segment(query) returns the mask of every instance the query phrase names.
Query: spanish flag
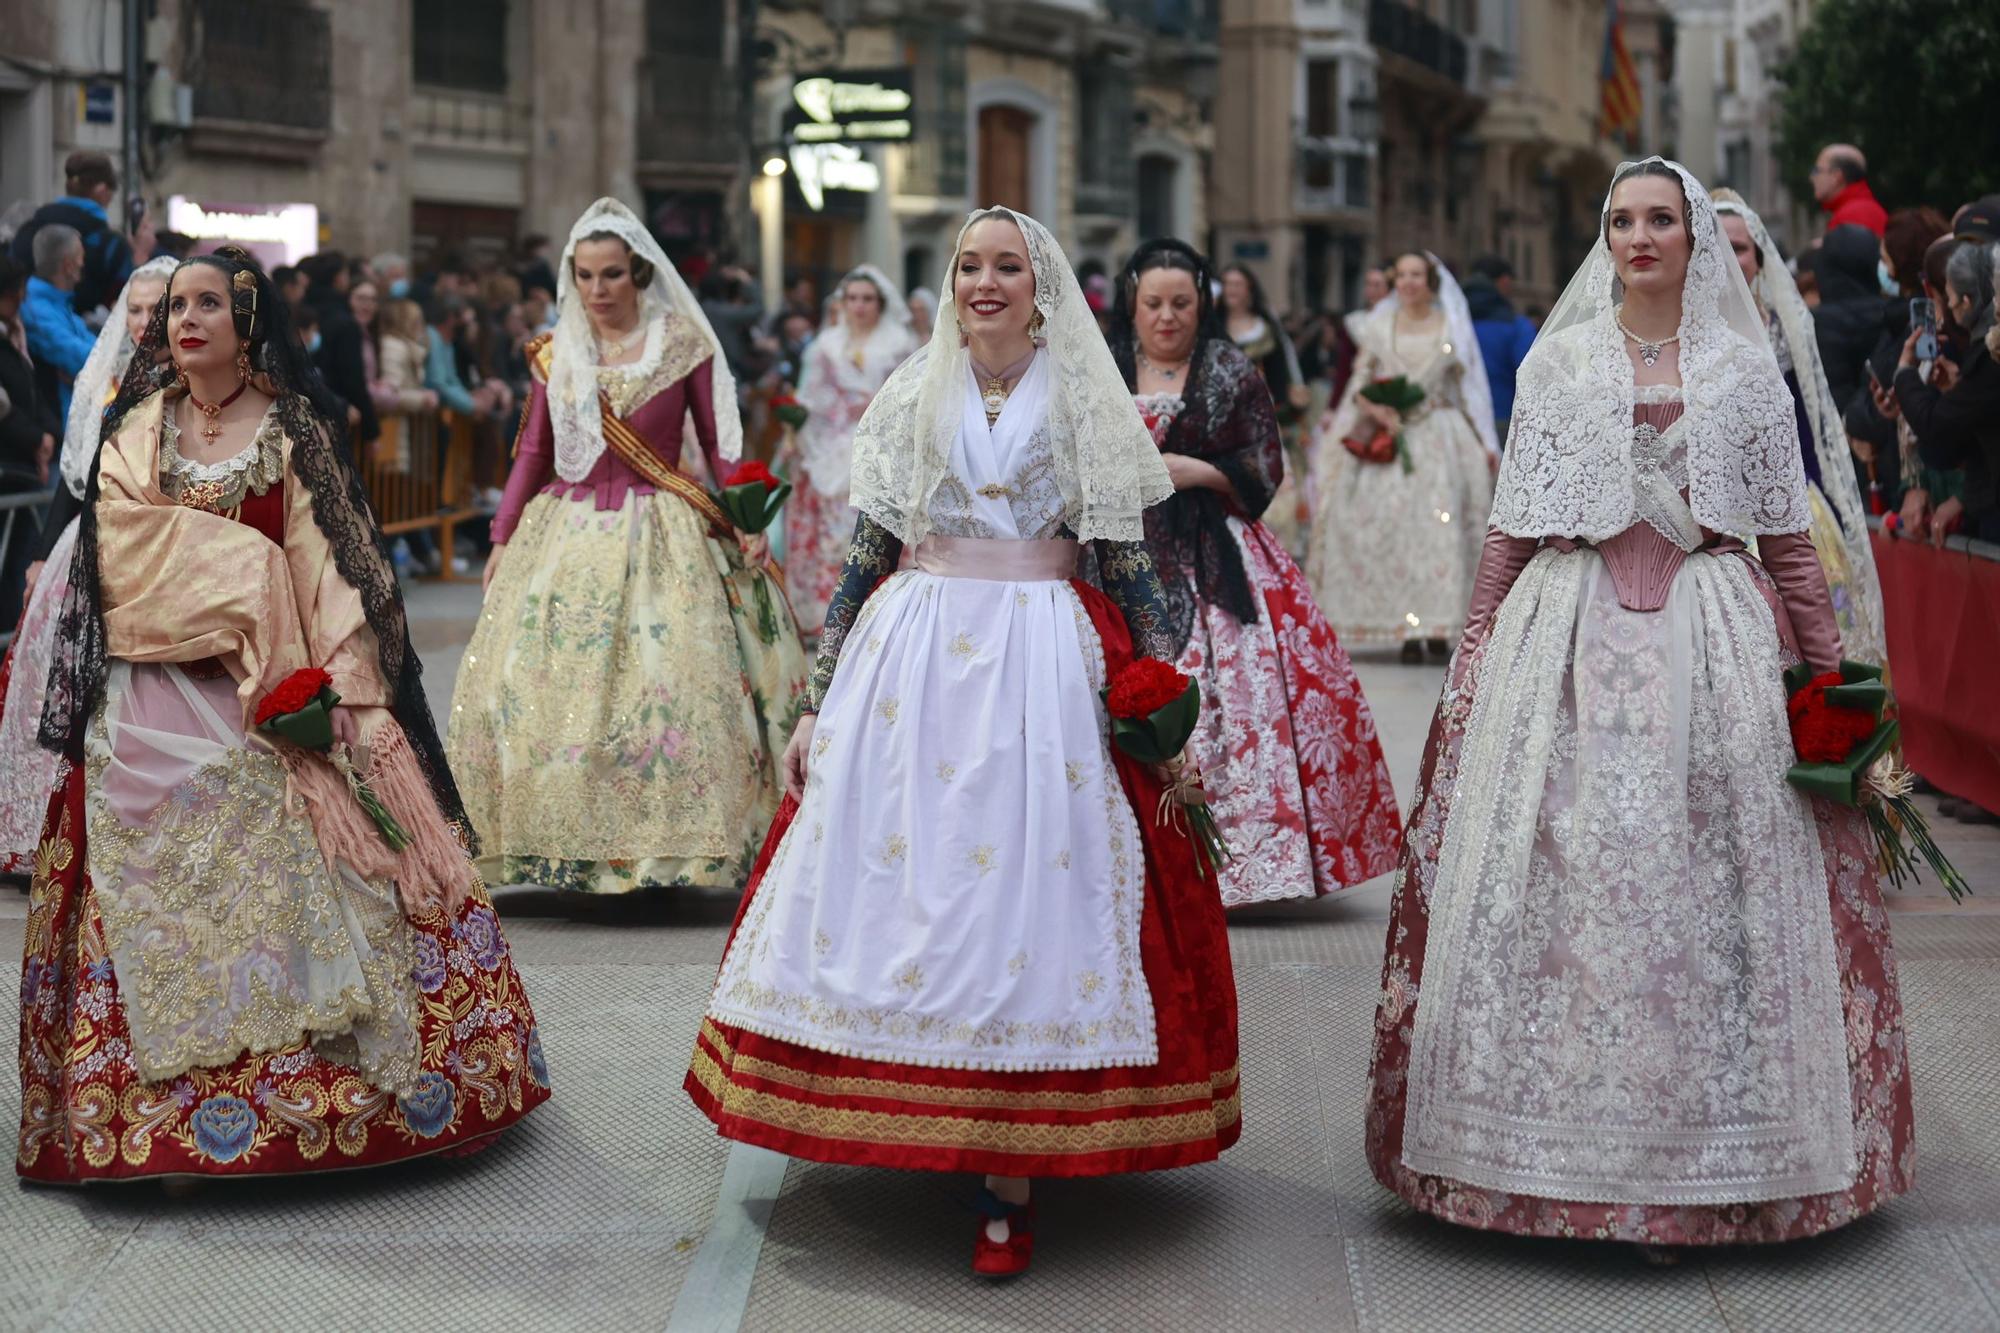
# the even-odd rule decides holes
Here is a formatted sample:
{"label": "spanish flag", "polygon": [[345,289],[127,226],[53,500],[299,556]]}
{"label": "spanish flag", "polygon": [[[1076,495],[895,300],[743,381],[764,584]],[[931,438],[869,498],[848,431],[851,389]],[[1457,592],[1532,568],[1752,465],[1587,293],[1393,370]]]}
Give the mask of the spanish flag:
{"label": "spanish flag", "polygon": [[1637,74],[1623,36],[1619,0],[1606,0],[1606,27],[1600,74],[1600,111],[1597,128],[1602,136],[1635,140],[1641,131],[1642,100]]}

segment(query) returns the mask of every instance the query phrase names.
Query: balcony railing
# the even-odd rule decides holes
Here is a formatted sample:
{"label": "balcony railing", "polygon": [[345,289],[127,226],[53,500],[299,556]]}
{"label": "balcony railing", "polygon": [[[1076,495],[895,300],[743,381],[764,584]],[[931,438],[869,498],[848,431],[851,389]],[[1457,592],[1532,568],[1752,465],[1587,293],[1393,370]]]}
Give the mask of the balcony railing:
{"label": "balcony railing", "polygon": [[1410,5],[1393,0],[1372,0],[1369,7],[1368,40],[1379,48],[1429,69],[1460,85],[1466,82],[1469,64],[1468,47],[1464,39]]}
{"label": "balcony railing", "polygon": [[194,91],[193,110],[196,121],[214,121],[323,135],[331,129],[331,70],[330,13],[293,0],[197,0],[189,9],[189,54],[184,72]]}
{"label": "balcony railing", "polygon": [[641,162],[736,166],[745,156],[738,88],[733,68],[708,58],[647,54],[640,63],[638,110],[638,148]]}
{"label": "balcony railing", "polygon": [[529,104],[489,95],[448,89],[418,88],[412,94],[410,120],[413,133],[435,140],[525,149],[529,138],[531,111]]}

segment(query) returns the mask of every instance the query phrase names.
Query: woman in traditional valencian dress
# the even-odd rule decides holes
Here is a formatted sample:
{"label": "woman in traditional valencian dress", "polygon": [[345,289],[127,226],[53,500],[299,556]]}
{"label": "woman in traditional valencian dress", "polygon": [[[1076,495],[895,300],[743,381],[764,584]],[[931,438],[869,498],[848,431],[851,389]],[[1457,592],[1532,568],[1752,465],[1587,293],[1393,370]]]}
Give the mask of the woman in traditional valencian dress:
{"label": "woman in traditional valencian dress", "polygon": [[1614,1239],[1655,1247],[1778,1241],[1842,1226],[1908,1188],[1913,1166],[1910,1088],[1893,953],[1864,819],[1853,810],[1809,799],[1785,779],[1794,757],[1782,671],[1799,658],[1824,673],[1841,659],[1840,637],[1814,547],[1792,403],[1708,197],[1685,170],[1656,158],[1618,170],[1597,243],[1526,358],[1473,607],[1433,723],[1394,898],[1374,1051],[1366,1146],[1376,1178],[1417,1209],[1460,1224],[1526,1234]]}
{"label": "woman in traditional valencian dress", "polygon": [[850,271],[840,286],[843,320],[814,339],[805,354],[805,371],[796,397],[809,414],[796,436],[798,463],[792,478],[795,488],[786,510],[786,582],[793,610],[801,626],[819,627],[836,586],[856,518],[847,494],[855,425],[890,373],[916,348],[907,303],[889,279],[871,264]]}
{"label": "woman in traditional valencian dress", "polygon": [[710,494],[680,467],[684,423],[690,421],[711,475],[722,482],[742,449],[734,379],[699,305],[640,221],[618,200],[600,199],[573,226],[559,272],[559,316],[555,333],[531,345],[534,388],[494,531],[484,608],[459,672],[449,730],[450,757],[486,855],[480,866],[489,879],[612,895],[650,886],[737,885],[743,881],[779,798],[778,759],[804,700],[809,666],[769,562],[765,537],[738,534]]}
{"label": "woman in traditional valencian dress", "polygon": [[[480,1144],[546,1099],[547,1078],[533,1016],[494,915],[453,827],[463,817],[425,702],[396,581],[359,484],[338,443],[342,415],[289,330],[285,303],[247,253],[228,247],[179,265],[112,406],[80,523],[40,737],[64,756],[61,784],[48,802],[26,924],[20,1047],[22,1114],[16,1169],[25,1177],[59,1183],[146,1176],[275,1174],[376,1165]],[[298,670],[323,669],[340,697],[332,729],[409,841],[394,851],[329,759],[252,729],[259,704]]]}
{"label": "woman in traditional valencian dress", "polygon": [[[1463,293],[1433,255],[1406,252],[1394,264],[1394,294],[1358,325],[1356,366],[1340,405],[1322,420],[1315,449],[1317,509],[1308,567],[1321,607],[1347,646],[1400,644],[1405,662],[1421,662],[1426,644],[1439,661],[1462,628],[1490,500],[1493,470],[1499,451],[1484,368]],[[1403,413],[1359,396],[1373,382],[1402,376],[1424,393],[1420,402]],[[1384,429],[1399,439],[1394,454],[1364,458],[1349,441],[1362,442]]]}
{"label": "woman in traditional valencian dress", "polygon": [[1812,517],[1810,532],[1825,574],[1846,653],[1850,657],[1877,666],[1887,666],[1882,597],[1860,490],[1850,455],[1841,412],[1829,386],[1820,357],[1811,314],[1760,216],[1732,190],[1717,190],[1714,195],[1720,225],[1763,316],[1773,352],[1794,401]]}
{"label": "woman in traditional valencian dress", "polygon": [[1294,345],[1266,299],[1261,283],[1250,268],[1236,263],[1225,269],[1220,280],[1220,320],[1230,340],[1242,351],[1265,384],[1272,398],[1287,462],[1279,487],[1267,508],[1265,520],[1289,551],[1302,556],[1307,548],[1311,508],[1310,462],[1302,447],[1301,413],[1311,398]]}
{"label": "woman in traditional valencian dress", "polygon": [[[1239,1136],[1234,989],[1219,898],[1185,834],[1157,821],[1162,778],[1111,747],[1101,689],[1136,654],[1170,657],[1161,590],[1144,542],[1143,511],[1173,491],[1063,252],[1039,222],[999,207],[972,214],[955,247],[934,338],[889,380],[857,430],[852,496],[862,515],[820,645],[813,701],[786,754],[788,790],[727,950],[685,1087],[725,1136],[820,1161],[987,1174],[973,1270],[996,1278],[1025,1270],[1033,1243],[1029,1176],[1083,1176],[1180,1166],[1213,1158]],[[1073,580],[1081,542],[1092,543],[1106,592]],[[914,568],[896,572],[905,547],[914,547]]]}
{"label": "woman in traditional valencian dress", "polygon": [[165,257],[150,261],[134,272],[113,308],[123,319],[108,320],[76,380],[59,463],[60,479],[42,529],[41,546],[29,571],[31,585],[24,613],[0,670],[0,695],[4,695],[4,711],[0,711],[0,873],[25,875],[30,872],[59,758],[39,744],[38,736],[57,620],[68,590],[68,577],[83,499],[100,436],[103,411],[110,403],[178,260]]}
{"label": "woman in traditional valencian dress", "polygon": [[1204,709],[1191,749],[1233,859],[1218,875],[1225,907],[1328,893],[1393,869],[1401,830],[1396,803],[1370,710],[1344,651],[1315,604],[1296,564],[1260,518],[1284,475],[1284,456],[1271,401],[1249,360],[1217,327],[1206,260],[1183,242],[1168,240],[1141,245],[1120,275],[1112,328],[1112,349],[1177,489],[1173,498],[1145,512],[1146,537],[1165,591],[1178,668],[1200,682]]}

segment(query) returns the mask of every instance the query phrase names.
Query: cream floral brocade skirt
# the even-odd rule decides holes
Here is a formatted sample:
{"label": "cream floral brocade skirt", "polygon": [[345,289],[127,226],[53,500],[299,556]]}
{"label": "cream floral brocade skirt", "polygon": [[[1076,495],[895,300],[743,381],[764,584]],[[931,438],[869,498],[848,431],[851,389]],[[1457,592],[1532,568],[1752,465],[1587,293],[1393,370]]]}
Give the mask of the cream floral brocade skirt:
{"label": "cream floral brocade skirt", "polygon": [[482,848],[480,871],[492,884],[531,883],[595,893],[621,893],[647,886],[742,884],[781,793],[778,762],[805,697],[808,665],[782,592],[765,573],[745,568],[734,548],[710,538],[702,520],[678,497],[634,491],[617,511],[546,494],[531,500],[507,549],[461,666],[449,721],[448,755]]}

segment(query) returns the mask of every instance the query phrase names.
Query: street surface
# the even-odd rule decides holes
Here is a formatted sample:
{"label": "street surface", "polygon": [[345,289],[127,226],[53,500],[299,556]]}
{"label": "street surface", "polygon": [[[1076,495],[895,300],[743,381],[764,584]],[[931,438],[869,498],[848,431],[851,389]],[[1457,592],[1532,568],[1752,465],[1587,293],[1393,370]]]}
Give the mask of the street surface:
{"label": "street surface", "polygon": [[[822,1166],[732,1146],[714,1135],[678,1086],[734,907],[733,895],[700,894],[587,904],[592,920],[575,920],[540,890],[497,894],[541,1027],[556,1095],[480,1157],[318,1178],[214,1183],[175,1198],[151,1184],[75,1191],[0,1184],[0,1329],[286,1329],[333,1325],[355,1330],[754,1329],[1237,1329],[2000,1330],[2000,1127],[1993,1118],[2000,1056],[2000,830],[1933,818],[1939,839],[1981,895],[1967,911],[1930,887],[1891,899],[1915,1074],[1919,1187],[1883,1212],[1830,1237],[1772,1249],[1693,1253],[1676,1269],[1646,1268],[1627,1247],[1488,1237],[1418,1218],[1372,1181],[1362,1155],[1362,1103],[1388,896],[1386,877],[1336,899],[1233,917],[1231,932],[1241,1007],[1245,1137],[1217,1163],[1175,1172],[1038,1185],[1041,1219],[1033,1272],[1010,1285],[984,1286],[969,1276],[972,1179]],[[1406,806],[1442,671],[1357,659]],[[412,590],[412,626],[440,721],[478,603],[477,582]],[[26,895],[0,887],[0,957],[19,958]],[[0,1079],[0,1124],[18,1122],[18,1085]],[[17,989],[0,986],[0,1031],[17,1024]]]}

